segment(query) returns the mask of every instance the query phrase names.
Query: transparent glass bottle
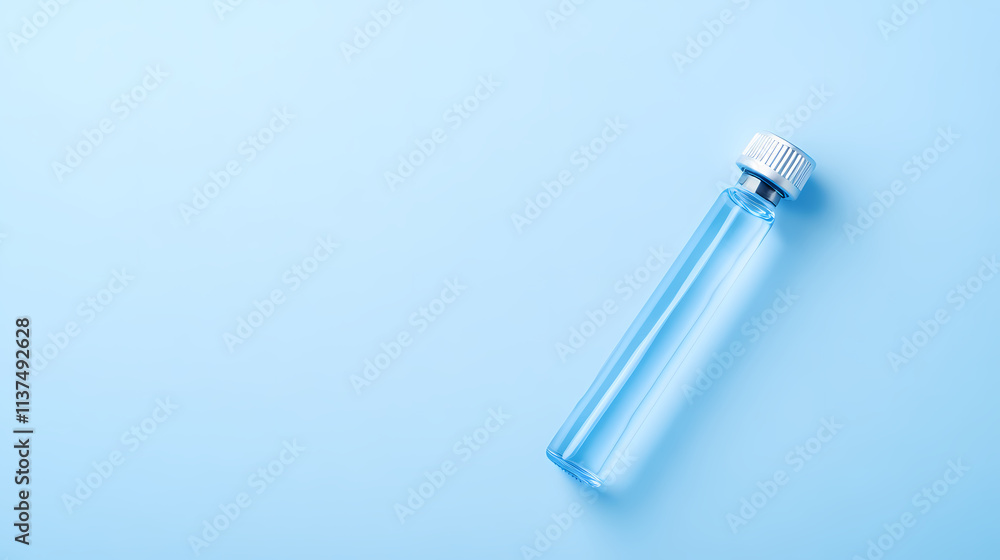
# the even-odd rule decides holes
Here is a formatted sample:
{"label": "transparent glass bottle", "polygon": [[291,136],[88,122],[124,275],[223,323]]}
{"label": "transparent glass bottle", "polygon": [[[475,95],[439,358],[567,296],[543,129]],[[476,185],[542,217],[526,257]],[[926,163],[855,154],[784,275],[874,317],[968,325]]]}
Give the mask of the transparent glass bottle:
{"label": "transparent glass bottle", "polygon": [[744,171],[736,185],[722,192],[599,372],[595,380],[548,446],[547,455],[552,461],[578,479],[596,487],[604,483],[657,400],[671,380],[708,321],[772,225],[775,216],[773,210],[782,198],[796,199],[816,164],[809,156],[784,139],[769,133],[758,133],[735,162]]}

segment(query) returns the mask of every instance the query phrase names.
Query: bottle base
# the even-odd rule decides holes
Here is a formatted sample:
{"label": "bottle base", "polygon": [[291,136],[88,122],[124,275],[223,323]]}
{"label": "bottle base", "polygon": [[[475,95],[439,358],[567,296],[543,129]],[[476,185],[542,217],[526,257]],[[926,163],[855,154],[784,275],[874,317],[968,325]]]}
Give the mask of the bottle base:
{"label": "bottle base", "polygon": [[546,454],[551,461],[562,469],[568,474],[579,481],[595,488],[600,487],[604,482],[590,471],[570,461],[565,459],[550,449],[546,449]]}

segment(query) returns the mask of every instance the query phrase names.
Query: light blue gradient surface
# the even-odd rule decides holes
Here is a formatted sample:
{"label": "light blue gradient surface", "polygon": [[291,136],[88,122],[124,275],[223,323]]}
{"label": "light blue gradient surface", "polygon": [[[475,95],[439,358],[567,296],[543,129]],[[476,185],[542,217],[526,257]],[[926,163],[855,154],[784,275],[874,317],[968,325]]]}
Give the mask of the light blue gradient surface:
{"label": "light blue gradient surface", "polygon": [[[996,524],[1000,490],[998,436],[1000,277],[990,280],[960,309],[947,298],[1000,249],[1000,195],[992,175],[997,151],[997,4],[929,0],[885,39],[878,23],[893,17],[893,2],[585,2],[553,28],[545,16],[552,2],[410,2],[348,63],[340,47],[389,3],[244,2],[220,20],[210,0],[147,4],[70,2],[16,52],[9,40],[40,7],[36,1],[15,0],[0,9],[3,131],[0,158],[1,331],[13,342],[15,316],[31,316],[33,348],[38,352],[72,320],[80,331],[31,381],[31,547],[13,542],[15,450],[2,452],[5,556],[12,558],[192,558],[191,540],[243,491],[253,501],[199,556],[207,558],[703,558],[852,559],[908,511],[917,519],[883,558],[986,558],[1000,547]],[[688,360],[692,373],[737,341],[746,351],[700,395],[664,408],[636,447],[634,464],[605,495],[588,494],[546,460],[543,450],[656,284],[649,279],[627,298],[615,286],[647,261],[651,247],[676,255],[735,168],[731,162],[758,129],[789,135],[819,166],[798,201],[781,203],[774,227]],[[51,164],[107,117],[116,127],[74,171],[57,180]],[[232,159],[242,172],[187,224],[179,207]],[[510,218],[564,169],[574,181],[520,233]],[[223,337],[277,288],[284,298],[264,324],[231,353]],[[941,308],[950,320],[897,372],[887,356]],[[391,190],[383,176],[438,127],[446,137],[404,183]],[[561,359],[555,348],[609,298],[619,307],[582,347]],[[359,395],[351,380],[404,330],[411,344]],[[295,117],[252,162],[238,151],[242,143],[283,107]],[[926,514],[911,499],[959,459],[970,468]],[[158,65],[169,75],[123,121],[111,105]],[[570,159],[615,117],[628,127],[585,171]],[[729,519],[780,468],[788,482],[735,533]],[[898,179],[907,190],[861,234],[850,238],[844,229]],[[340,247],[294,290],[282,277],[329,235]],[[116,450],[125,461],[71,512],[64,498]],[[673,57],[728,8],[730,24],[681,72]],[[179,407],[134,451],[120,439],[167,398]],[[959,138],[916,180],[903,167],[950,127]],[[798,470],[785,456],[810,440],[830,416],[844,427]],[[411,517],[395,508],[448,460],[451,474]],[[446,112],[490,77],[500,84],[457,129]],[[135,279],[97,314],[77,313],[123,268]],[[763,314],[786,288],[799,299],[758,337],[743,323]],[[293,442],[305,449],[261,492],[255,475]],[[548,544],[538,536],[570,509],[579,515]],[[13,386],[0,405],[7,430],[15,428]],[[810,117],[791,129],[785,116],[811,101]],[[455,279],[465,288],[447,305],[433,303]],[[433,307],[442,313],[424,329],[418,310]],[[13,345],[3,374],[13,384]]]}

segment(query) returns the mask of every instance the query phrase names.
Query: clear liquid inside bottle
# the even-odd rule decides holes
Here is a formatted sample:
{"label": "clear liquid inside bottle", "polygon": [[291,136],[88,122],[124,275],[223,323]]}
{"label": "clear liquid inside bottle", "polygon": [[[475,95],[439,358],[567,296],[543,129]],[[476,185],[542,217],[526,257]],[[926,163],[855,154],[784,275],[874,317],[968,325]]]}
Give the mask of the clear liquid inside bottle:
{"label": "clear liquid inside bottle", "polygon": [[575,477],[593,486],[604,484],[613,468],[660,395],[667,387],[713,313],[772,225],[774,218],[774,206],[759,195],[734,186],[722,192],[601,369],[594,382],[550,443],[546,453],[552,461]]}

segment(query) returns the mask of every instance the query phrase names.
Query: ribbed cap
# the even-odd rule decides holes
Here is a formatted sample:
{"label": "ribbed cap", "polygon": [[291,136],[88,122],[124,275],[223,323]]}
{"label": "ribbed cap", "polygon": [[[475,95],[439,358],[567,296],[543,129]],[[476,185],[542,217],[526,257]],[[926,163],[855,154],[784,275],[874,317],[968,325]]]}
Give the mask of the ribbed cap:
{"label": "ribbed cap", "polygon": [[815,167],[815,161],[804,152],[783,138],[768,132],[762,132],[756,134],[737,160],[736,165],[745,171],[749,171],[767,180],[780,190],[785,197],[793,200],[797,198]]}

